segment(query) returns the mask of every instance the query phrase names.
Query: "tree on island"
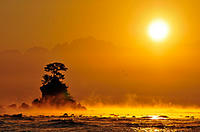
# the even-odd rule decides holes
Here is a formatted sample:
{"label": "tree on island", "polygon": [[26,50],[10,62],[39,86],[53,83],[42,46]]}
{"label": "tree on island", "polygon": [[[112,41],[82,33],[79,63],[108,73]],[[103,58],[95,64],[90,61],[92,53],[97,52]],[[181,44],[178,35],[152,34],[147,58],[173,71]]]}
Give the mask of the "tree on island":
{"label": "tree on island", "polygon": [[42,85],[40,88],[40,89],[42,93],[42,97],[40,99],[36,99],[31,103],[35,106],[37,106],[41,107],[47,105],[59,107],[64,106],[68,106],[72,108],[83,109],[85,109],[85,107],[81,106],[82,105],[76,103],[76,102],[70,94],[69,95],[68,88],[64,82],[65,76],[64,78],[64,74],[67,69],[64,64],[55,62],[56,63],[51,63],[45,66],[44,69],[45,73],[42,80]]}

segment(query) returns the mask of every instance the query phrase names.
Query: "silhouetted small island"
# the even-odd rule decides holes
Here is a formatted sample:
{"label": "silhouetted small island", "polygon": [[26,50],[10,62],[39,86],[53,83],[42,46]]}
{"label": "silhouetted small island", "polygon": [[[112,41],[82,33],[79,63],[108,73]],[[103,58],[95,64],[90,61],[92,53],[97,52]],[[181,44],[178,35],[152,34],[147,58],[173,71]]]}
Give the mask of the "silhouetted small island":
{"label": "silhouetted small island", "polygon": [[42,84],[42,85],[40,88],[40,89],[42,93],[42,97],[38,99],[36,99],[32,102],[33,106],[41,107],[45,106],[62,107],[67,107],[75,109],[87,109],[79,103],[77,103],[69,93],[68,90],[68,88],[64,82],[65,76],[64,78],[64,73],[67,69],[64,64],[55,62],[57,63],[51,63],[45,66],[44,69],[45,73],[43,77]]}

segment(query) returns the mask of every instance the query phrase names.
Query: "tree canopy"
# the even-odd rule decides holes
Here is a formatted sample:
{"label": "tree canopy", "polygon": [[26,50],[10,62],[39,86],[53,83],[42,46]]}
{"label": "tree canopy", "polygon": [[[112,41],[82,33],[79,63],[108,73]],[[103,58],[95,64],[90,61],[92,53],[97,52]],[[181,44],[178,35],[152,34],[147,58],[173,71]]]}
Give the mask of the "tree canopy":
{"label": "tree canopy", "polygon": [[79,104],[76,103],[76,102],[70,94],[66,85],[64,81],[65,77],[65,71],[69,68],[66,68],[64,64],[56,62],[55,63],[51,63],[46,65],[44,68],[45,73],[44,73],[42,81],[42,85],[40,88],[40,89],[42,93],[42,97],[38,99],[33,100],[32,104],[39,107],[47,105],[59,107],[67,106],[72,108],[79,109],[87,109]]}
{"label": "tree canopy", "polygon": [[42,83],[44,84],[42,85],[45,85],[52,81],[54,79],[58,79],[56,80],[63,81],[65,79],[64,76],[63,72],[64,72],[69,68],[66,68],[64,64],[55,62],[56,63],[51,63],[47,65],[44,67],[44,71],[46,72],[43,77]]}

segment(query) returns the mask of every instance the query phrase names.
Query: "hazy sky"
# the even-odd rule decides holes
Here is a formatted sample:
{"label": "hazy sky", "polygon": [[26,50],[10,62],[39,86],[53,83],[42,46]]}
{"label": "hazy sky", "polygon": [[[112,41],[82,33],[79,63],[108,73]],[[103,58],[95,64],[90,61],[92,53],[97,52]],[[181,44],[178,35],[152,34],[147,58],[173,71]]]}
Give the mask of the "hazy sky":
{"label": "hazy sky", "polygon": [[[112,104],[123,103],[127,101],[130,103],[154,103],[158,101],[166,103],[200,105],[199,93],[200,81],[200,61],[199,63],[200,39],[199,35],[200,27],[200,17],[199,0],[0,0],[0,59],[1,63],[0,68],[0,103],[10,103],[30,101],[40,95],[39,89],[43,66],[48,63],[54,61],[61,61],[70,69],[67,73],[67,83],[70,87],[73,96],[80,101],[85,101],[89,103],[101,102]],[[161,17],[169,25],[170,29],[169,35],[163,42],[159,43],[153,42],[147,33],[148,26],[153,20]]]}
{"label": "hazy sky", "polygon": [[142,44],[146,38],[149,43],[149,39],[147,35],[147,29],[148,25],[153,19],[160,18],[164,19],[170,25],[171,31],[168,41],[173,42],[199,42],[199,38],[198,33],[200,29],[199,23],[200,21],[199,0],[108,0],[43,0],[0,0],[0,15],[1,19],[0,24],[0,38],[1,42],[0,49],[7,49],[15,48],[20,49],[26,49],[35,45],[52,47],[58,43],[61,43],[82,37],[93,36],[99,39],[106,40],[119,44],[133,44],[141,42]]}

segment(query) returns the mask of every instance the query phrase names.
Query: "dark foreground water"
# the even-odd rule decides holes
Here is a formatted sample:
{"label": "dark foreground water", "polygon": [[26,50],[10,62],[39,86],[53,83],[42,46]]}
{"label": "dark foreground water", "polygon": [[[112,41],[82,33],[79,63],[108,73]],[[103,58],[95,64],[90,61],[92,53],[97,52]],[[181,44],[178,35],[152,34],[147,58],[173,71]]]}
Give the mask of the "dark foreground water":
{"label": "dark foreground water", "polygon": [[169,118],[166,116],[159,116],[129,117],[118,117],[114,115],[111,116],[113,117],[107,117],[85,116],[72,116],[68,117],[60,116],[12,116],[6,115],[0,117],[0,131],[69,131],[98,132],[105,131],[103,132],[112,131],[122,132],[137,131],[145,132],[158,131],[168,132],[173,131],[200,131],[200,120],[196,119],[192,116],[188,116],[181,118],[175,119]]}

